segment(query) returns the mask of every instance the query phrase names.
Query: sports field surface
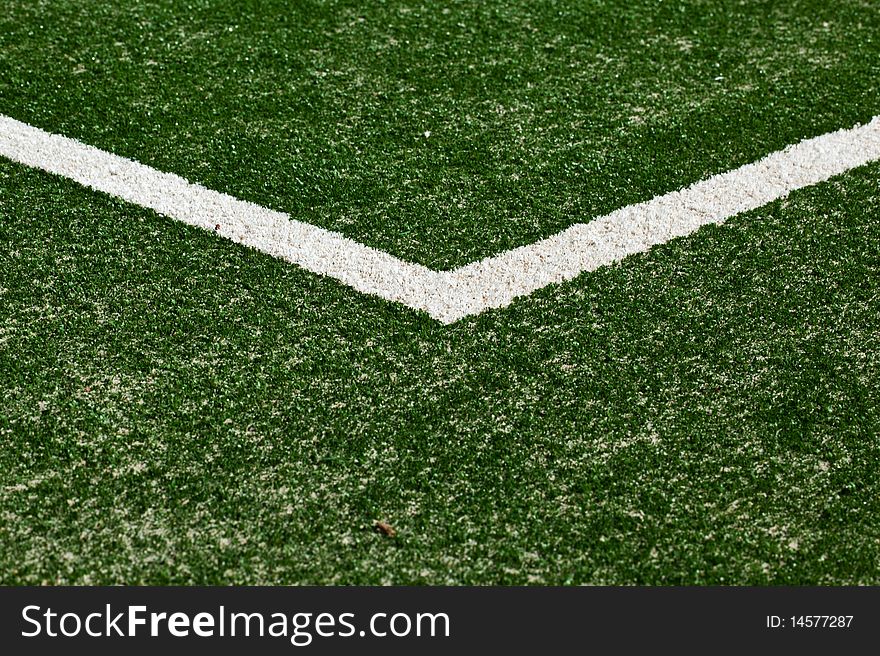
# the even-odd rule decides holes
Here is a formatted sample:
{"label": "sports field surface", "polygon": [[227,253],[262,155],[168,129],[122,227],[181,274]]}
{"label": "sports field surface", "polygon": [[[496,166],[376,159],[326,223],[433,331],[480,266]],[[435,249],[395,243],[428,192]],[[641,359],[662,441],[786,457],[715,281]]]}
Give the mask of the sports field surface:
{"label": "sports field surface", "polygon": [[0,0],[0,584],[880,584],[880,117],[880,3],[867,0],[814,1],[480,0],[404,2],[161,0],[132,2]]}

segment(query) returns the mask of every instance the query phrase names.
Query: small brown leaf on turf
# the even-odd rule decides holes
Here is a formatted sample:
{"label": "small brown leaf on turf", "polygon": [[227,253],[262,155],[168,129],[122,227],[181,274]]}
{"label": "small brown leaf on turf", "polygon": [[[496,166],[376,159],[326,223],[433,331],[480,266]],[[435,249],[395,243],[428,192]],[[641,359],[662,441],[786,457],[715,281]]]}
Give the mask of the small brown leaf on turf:
{"label": "small brown leaf on turf", "polygon": [[388,537],[392,537],[392,538],[396,536],[396,531],[391,525],[386,522],[382,521],[376,521],[374,525],[375,530],[380,533]]}

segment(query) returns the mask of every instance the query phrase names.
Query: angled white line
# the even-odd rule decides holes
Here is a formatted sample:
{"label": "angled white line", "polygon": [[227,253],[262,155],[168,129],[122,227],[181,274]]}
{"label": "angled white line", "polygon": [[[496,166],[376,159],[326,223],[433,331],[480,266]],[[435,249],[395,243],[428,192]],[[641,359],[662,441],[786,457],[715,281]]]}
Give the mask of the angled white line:
{"label": "angled white line", "polygon": [[442,275],[417,264],[408,263],[330,231],[291,219],[288,215],[191,183],[180,177],[98,149],[59,135],[52,134],[0,114],[0,155],[29,166],[53,173],[191,225],[215,232],[235,242],[253,247],[268,254],[299,265],[312,272],[333,277],[361,292],[373,294],[416,308],[428,310],[439,302],[431,297],[439,292]]}
{"label": "angled white line", "polygon": [[880,115],[865,125],[833,132],[795,144],[752,163],[645,202],[625,207],[587,223],[577,224],[551,237],[450,271],[436,271],[399,259],[335,233],[294,219],[288,215],[205,188],[179,177],[0,115],[0,155],[35,168],[54,173],[191,225],[197,226],[320,274],[330,276],[359,291],[422,310],[445,325],[490,308],[500,308],[547,285],[564,281],[692,232],[705,224],[720,223],[739,213],[758,208],[797,189],[817,184],[841,173],[880,158]]}

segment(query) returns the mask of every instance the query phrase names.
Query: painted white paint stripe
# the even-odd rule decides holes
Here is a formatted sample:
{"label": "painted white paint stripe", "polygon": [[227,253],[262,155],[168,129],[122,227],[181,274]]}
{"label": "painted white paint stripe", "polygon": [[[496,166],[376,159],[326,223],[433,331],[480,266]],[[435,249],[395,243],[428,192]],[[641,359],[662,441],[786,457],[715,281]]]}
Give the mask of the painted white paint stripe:
{"label": "painted white paint stripe", "polygon": [[315,273],[333,277],[361,292],[371,294],[412,307],[427,310],[438,303],[439,279],[442,275],[423,266],[406,262],[330,231],[291,219],[288,215],[193,184],[180,177],[98,149],[69,138],[49,133],[0,114],[0,155],[29,166],[53,173],[191,225],[217,232],[222,236],[300,266]]}
{"label": "painted white paint stripe", "polygon": [[460,301],[454,311],[443,315],[443,320],[451,321],[492,308],[504,307],[517,297],[529,294],[547,285],[571,279],[584,272],[591,271],[675,238],[685,236],[710,223],[720,224],[729,218],[786,196],[792,191],[825,181],[836,175],[880,158],[880,115],[868,124],[834,132],[800,142],[752,163],[645,202],[628,206],[584,224],[577,224],[547,239],[470,264],[449,273],[447,281]]}
{"label": "painted white paint stripe", "polygon": [[446,324],[491,308],[498,308],[547,285],[566,280],[692,232],[709,223],[721,223],[736,214],[762,206],[797,189],[813,185],[880,157],[880,115],[867,124],[806,140],[747,165],[646,202],[629,206],[583,224],[577,224],[551,237],[450,271],[438,272],[399,259],[335,233],[292,219],[287,215],[188,182],[182,178],[33,127],[0,114],[0,156],[59,175],[194,226],[216,231],[221,235],[317,273],[335,278],[355,289],[422,310]]}

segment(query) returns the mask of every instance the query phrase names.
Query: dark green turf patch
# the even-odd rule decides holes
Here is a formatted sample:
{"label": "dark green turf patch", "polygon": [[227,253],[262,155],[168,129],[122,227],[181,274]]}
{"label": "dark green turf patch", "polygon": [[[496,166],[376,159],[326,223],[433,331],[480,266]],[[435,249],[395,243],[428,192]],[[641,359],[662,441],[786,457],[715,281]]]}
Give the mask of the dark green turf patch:
{"label": "dark green turf patch", "polygon": [[[0,161],[0,583],[877,583],[880,566],[880,295],[880,188],[876,163],[684,239],[450,327],[222,240],[47,175]],[[392,540],[371,530],[375,519],[387,520],[398,532]]]}
{"label": "dark green turf patch", "polygon": [[125,3],[5,1],[0,16],[0,113],[70,136],[343,233],[394,254],[441,269],[537,240],[568,226],[748,162],[795,141],[865,121],[880,112],[880,9],[864,1],[726,2],[543,2],[466,0],[451,3],[186,0]]}

